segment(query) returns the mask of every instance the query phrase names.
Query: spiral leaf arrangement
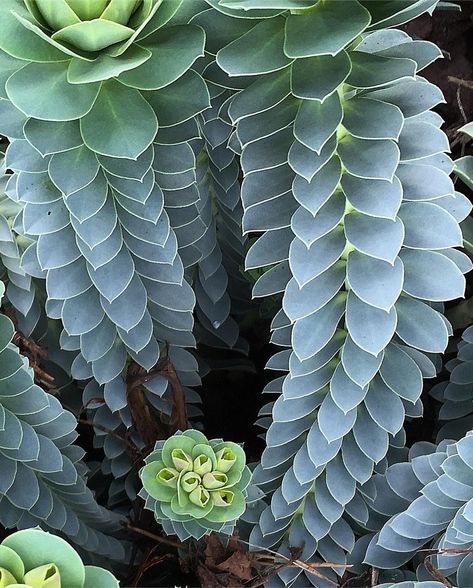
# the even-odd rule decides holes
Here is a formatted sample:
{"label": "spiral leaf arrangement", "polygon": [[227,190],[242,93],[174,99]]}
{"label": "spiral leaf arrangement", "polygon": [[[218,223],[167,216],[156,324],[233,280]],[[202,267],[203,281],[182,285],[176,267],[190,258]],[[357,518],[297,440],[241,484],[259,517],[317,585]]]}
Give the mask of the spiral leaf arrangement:
{"label": "spiral leaf arrangement", "polygon": [[[470,259],[460,250],[472,205],[454,186],[449,176],[454,167],[440,116],[432,110],[444,97],[420,72],[442,54],[433,43],[417,40],[395,27],[435,8],[438,0],[194,0],[3,0],[0,23],[0,131],[9,141],[0,154],[0,252],[7,299],[23,332],[47,343],[52,362],[81,384],[82,401],[94,423],[94,446],[105,451],[100,470],[115,477],[107,492],[110,506],[135,498],[133,471],[126,440],[144,449],[129,402],[129,371],[150,372],[164,356],[174,370],[186,401],[189,420],[199,418],[197,387],[207,368],[189,348],[202,344],[246,351],[235,317],[245,318],[252,307],[242,266],[255,278],[253,298],[270,297],[278,309],[273,319],[271,342],[283,348],[270,359],[267,368],[284,373],[264,389],[277,398],[262,408],[259,423],[265,430],[266,448],[252,478],[267,495],[265,504],[248,486],[251,477],[240,445],[207,439],[194,428],[157,444],[141,471],[143,497],[166,533],[199,538],[213,531],[231,532],[240,517],[253,525],[250,542],[291,557],[296,547],[305,561],[369,563],[390,569],[400,566],[437,533],[447,545],[469,545],[469,500],[470,472],[464,447],[472,445],[468,435],[456,443],[444,441],[453,427],[456,440],[467,432],[471,416],[470,331],[464,333],[457,358],[448,364],[452,379],[431,391],[443,403],[441,417],[454,423],[441,428],[439,446],[417,447],[406,463],[404,420],[422,416],[422,379],[435,377],[452,328],[443,314],[443,303],[463,296]],[[121,559],[126,547],[113,537],[120,518],[99,506],[85,483],[82,453],[73,445],[75,421],[56,399],[35,385],[31,372],[12,343],[13,326],[1,316],[0,459],[0,520],[5,527],[43,525],[59,530],[85,549]],[[147,410],[168,425],[172,418],[169,379],[154,373],[139,388]],[[285,567],[270,581],[273,587],[325,585],[299,567]],[[472,188],[473,158],[466,156],[455,163],[455,173]],[[458,582],[471,582],[468,557],[459,559]],[[434,587],[400,570],[405,586]],[[418,463],[433,470],[428,476],[416,471]],[[439,559],[439,565],[452,576],[454,567]],[[343,567],[327,571],[333,583]],[[363,529],[370,533],[357,541],[354,534]],[[472,137],[471,123],[462,131]]]}
{"label": "spiral leaf arrangement", "polygon": [[237,444],[220,440],[209,440],[197,430],[188,430],[183,433],[174,435],[164,442],[158,442],[154,450],[146,459],[146,463],[140,473],[144,491],[142,495],[146,502],[146,508],[154,511],[156,519],[179,536],[199,538],[213,531],[231,532],[237,519],[246,511],[246,489],[251,479],[251,472],[247,466],[243,449]]}
{"label": "spiral leaf arrangement", "polygon": [[[473,535],[471,529],[471,512],[473,504],[472,434],[469,433],[458,442],[443,441],[437,446],[427,443],[417,443],[410,450],[409,461],[392,465],[382,474],[375,475],[373,479],[375,494],[367,501],[369,516],[366,527],[370,531],[378,531],[373,535],[367,535],[359,540],[360,546],[357,550],[368,564],[388,569],[400,567],[428,542],[433,548],[446,551],[434,556],[433,563],[444,576],[452,576],[456,586],[470,586],[473,581],[473,555],[469,552],[473,544]],[[421,570],[421,575],[428,576]]]}
{"label": "spiral leaf arrangement", "polygon": [[[418,73],[441,54],[435,46],[386,27],[397,25],[433,7],[433,1],[389,5],[362,1],[343,2],[251,2],[227,0],[214,7],[247,22],[245,31],[236,31],[228,44],[217,52],[216,63],[230,79],[243,80],[227,111],[236,129],[244,177],[242,187],[243,231],[261,233],[247,254],[247,268],[265,268],[254,289],[256,296],[282,294],[282,307],[273,320],[272,342],[287,348],[270,359],[269,368],[289,373],[268,385],[265,391],[278,394],[277,400],[261,410],[267,445],[254,480],[273,497],[252,534],[253,544],[276,548],[289,556],[291,546],[302,546],[302,557],[342,562],[356,541],[349,520],[362,523],[366,515],[363,497],[374,471],[386,467],[389,452],[404,445],[403,419],[421,415],[422,377],[433,377],[437,371],[428,354],[444,352],[452,328],[442,315],[442,301],[462,297],[465,286],[463,274],[471,270],[471,261],[455,248],[463,244],[459,224],[472,210],[468,199],[456,192],[448,175],[452,170],[448,141],[439,128],[443,120],[429,109],[443,100],[440,92]],[[283,585],[293,583],[302,570],[294,568],[278,574]]]}
{"label": "spiral leaf arrangement", "polygon": [[[5,85],[6,100],[1,101],[4,117],[18,121],[6,155],[22,207],[23,232],[36,238],[30,254],[47,282],[47,315],[63,320],[68,349],[81,350],[74,369],[80,379],[92,376],[102,385],[120,376],[129,355],[148,370],[156,363],[160,350],[152,328],[157,322],[163,325],[163,338],[173,344],[175,328],[191,330],[194,297],[184,275],[182,260],[177,254],[178,241],[164,206],[165,195],[175,199],[177,189],[192,197],[195,161],[193,150],[186,142],[163,147],[157,135],[159,110],[160,125],[166,129],[191,118],[208,105],[208,93],[202,78],[188,68],[203,53],[204,33],[194,25],[167,26],[182,2],[145,1],[81,3],[20,2],[10,0],[3,10],[0,47],[9,75]],[[176,91],[182,97],[191,96],[176,116],[166,104],[173,104]],[[179,301],[179,325],[170,316],[169,304]],[[169,277],[163,282],[158,276],[165,268]],[[92,367],[87,370],[80,367],[85,360]],[[190,138],[195,136],[189,123]]]}

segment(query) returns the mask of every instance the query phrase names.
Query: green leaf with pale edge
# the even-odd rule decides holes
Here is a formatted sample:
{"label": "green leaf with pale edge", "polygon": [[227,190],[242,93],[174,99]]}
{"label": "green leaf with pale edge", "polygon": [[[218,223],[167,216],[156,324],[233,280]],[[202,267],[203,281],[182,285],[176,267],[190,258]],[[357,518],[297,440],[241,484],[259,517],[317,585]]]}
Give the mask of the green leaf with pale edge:
{"label": "green leaf with pale edge", "polygon": [[108,79],[118,76],[125,71],[138,67],[151,58],[151,52],[146,49],[135,44],[130,47],[126,52],[117,57],[112,57],[105,54],[101,55],[93,61],[88,61],[77,58],[73,58],[70,63],[67,74],[68,81],[72,84],[81,84],[94,82]]}
{"label": "green leaf with pale edge", "polygon": [[210,106],[210,97],[206,84],[200,75],[192,70],[189,71],[172,84],[160,90],[150,93],[143,94],[147,100],[159,117],[159,122],[160,126],[167,127],[187,121]]}
{"label": "green leaf with pale edge", "polygon": [[30,63],[12,75],[7,82],[6,87],[8,96],[15,106],[27,115],[41,120],[54,121],[68,121],[81,118],[89,112],[97,98],[100,88],[100,83],[95,83],[78,86],[67,83],[67,62],[60,63]]}
{"label": "green leaf with pale edge", "polygon": [[466,134],[471,138],[473,139],[473,122],[470,122],[459,129],[459,132],[465,133]]}
{"label": "green leaf with pale edge", "polygon": [[268,73],[282,69],[292,62],[283,54],[284,31],[284,20],[281,16],[262,21],[246,33],[222,49],[217,54],[217,62],[222,69],[232,76],[249,75]]}
{"label": "green leaf with pale edge", "polygon": [[305,99],[323,101],[331,94],[346,80],[350,73],[351,69],[351,61],[346,51],[342,51],[335,56],[321,56],[305,58],[296,60],[292,65],[291,72],[291,87],[293,94],[297,97]]}
{"label": "green leaf with pale edge", "polygon": [[414,78],[416,71],[416,62],[410,59],[400,58],[392,58],[369,54],[359,51],[355,51],[350,54],[352,69],[346,82],[357,88],[376,88],[404,78]]}
{"label": "green leaf with pale edge", "polygon": [[473,189],[473,156],[469,155],[460,158],[456,160],[454,172],[469,188]]}
{"label": "green leaf with pale edge", "polygon": [[89,21],[85,21],[63,28],[52,35],[52,39],[59,42],[76,47],[82,51],[91,52],[99,51],[128,39],[133,35],[133,29],[108,20],[99,19]]}
{"label": "green leaf with pale edge", "polygon": [[95,104],[89,113],[81,119],[80,123],[82,136],[87,147],[99,154],[113,157],[135,159],[150,145],[156,135],[158,128],[158,123],[155,113],[149,104],[137,90],[127,87],[113,80],[103,82],[103,84]]}
{"label": "green leaf with pale edge", "polygon": [[151,497],[158,501],[171,502],[172,498],[176,492],[174,488],[166,486],[157,481],[156,477],[160,470],[164,468],[165,464],[161,461],[153,461],[144,466],[140,473],[140,477],[144,488]]}
{"label": "green leaf with pale edge", "polygon": [[193,25],[184,25],[180,26],[170,27],[158,31],[142,41],[143,49],[151,51],[151,58],[138,68],[134,68],[121,74],[119,79],[124,85],[144,90],[157,90],[170,84],[182,76],[191,66],[197,58],[204,55],[205,35],[201,28]]}
{"label": "green leaf with pale edge", "polygon": [[78,147],[83,143],[80,132],[79,121],[75,120],[74,121],[60,122],[43,121],[31,118],[27,120],[24,129],[24,133],[25,137],[43,156],[64,151]]}
{"label": "green leaf with pale edge", "polygon": [[31,19],[30,15],[23,3],[16,0],[3,0],[1,8],[2,12],[2,16],[0,26],[0,48],[10,55],[19,59],[36,62],[56,62],[61,61],[67,58],[65,54],[42,39],[32,31],[27,29],[16,16],[17,15],[25,19]]}
{"label": "green leaf with pale edge", "polygon": [[331,95],[322,103],[315,101],[303,101],[300,106],[294,125],[294,136],[302,143],[319,154],[325,144],[334,133],[341,122],[343,117],[343,111],[338,93],[335,92]]}
{"label": "green leaf with pale edge", "polygon": [[119,588],[119,583],[115,577],[108,570],[94,566],[85,566],[85,579],[84,583],[83,588]]}
{"label": "green leaf with pale edge", "polygon": [[321,55],[336,55],[362,33],[369,24],[371,20],[369,12],[355,0],[351,0],[349,10],[344,2],[319,1],[311,10],[306,13],[289,15],[286,21],[286,31],[284,49],[287,56],[297,58]]}

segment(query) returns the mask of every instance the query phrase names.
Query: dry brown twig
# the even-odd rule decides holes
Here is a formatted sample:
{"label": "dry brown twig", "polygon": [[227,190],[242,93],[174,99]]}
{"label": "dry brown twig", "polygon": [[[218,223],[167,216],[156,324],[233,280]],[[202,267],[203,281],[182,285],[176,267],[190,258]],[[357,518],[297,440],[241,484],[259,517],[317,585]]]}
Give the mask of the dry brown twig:
{"label": "dry brown twig", "polygon": [[427,552],[427,553],[424,559],[424,565],[429,572],[435,579],[444,584],[445,588],[454,588],[452,583],[434,566],[430,560],[431,557],[435,555],[450,554],[466,554],[473,553],[473,549],[449,548],[441,548],[439,549],[423,549],[418,552]]}
{"label": "dry brown twig", "polygon": [[186,544],[179,541],[176,541],[162,537],[144,529],[135,526],[128,522],[123,524],[128,530],[133,532],[144,536],[158,543],[172,547],[178,549],[185,548]]}
{"label": "dry brown twig", "polygon": [[[320,568],[349,568],[352,566],[345,564],[339,564],[328,562],[307,563],[300,559],[296,553],[294,557],[288,557],[270,549],[254,545],[262,550],[261,552],[254,552],[252,556],[255,562],[267,567],[274,567],[274,569],[269,575],[265,574],[261,576],[257,583],[251,584],[249,588],[256,588],[261,585],[274,575],[283,569],[289,567],[299,567],[307,573],[318,577],[335,586],[339,584],[317,570]],[[251,545],[243,540],[239,539],[244,544]],[[278,564],[278,559],[284,560]]]}
{"label": "dry brown twig", "polygon": [[33,370],[36,383],[40,385],[51,393],[54,389],[54,377],[47,373],[40,365],[41,361],[47,359],[48,355],[47,351],[31,338],[24,335],[18,328],[15,310],[12,307],[4,309],[4,314],[10,318],[14,326],[15,330],[12,343],[18,347],[22,355],[28,358],[30,366]]}
{"label": "dry brown twig", "polygon": [[178,430],[185,430],[187,426],[187,418],[184,392],[174,367],[168,356],[168,350],[167,345],[163,350],[159,359],[155,366],[148,372],[135,363],[130,364],[126,378],[128,401],[133,420],[136,428],[148,447],[152,448],[157,440],[168,436],[162,431],[153,415],[149,404],[146,399],[142,385],[159,375],[167,379],[171,387],[172,392],[173,404],[169,434],[173,434]]}

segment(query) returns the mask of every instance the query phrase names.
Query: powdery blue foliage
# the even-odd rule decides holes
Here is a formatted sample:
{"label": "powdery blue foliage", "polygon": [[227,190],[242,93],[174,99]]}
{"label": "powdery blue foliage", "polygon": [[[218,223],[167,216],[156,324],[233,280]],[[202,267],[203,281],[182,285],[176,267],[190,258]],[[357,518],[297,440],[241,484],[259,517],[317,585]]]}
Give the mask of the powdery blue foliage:
{"label": "powdery blue foliage", "polygon": [[[302,560],[343,564],[326,572],[334,582],[351,562],[359,572],[367,563],[398,572],[401,587],[436,588],[420,566],[417,581],[405,566],[421,546],[470,546],[471,454],[472,334],[466,329],[456,358],[449,362],[450,381],[434,387],[432,395],[441,401],[439,443],[405,447],[404,421],[421,417],[423,379],[436,377],[452,328],[444,313],[444,302],[463,297],[471,260],[459,248],[473,244],[469,200],[453,187],[452,170],[472,188],[472,156],[452,162],[440,115],[431,109],[444,101],[441,91],[423,77],[423,69],[442,56],[435,44],[413,38],[396,27],[436,8],[437,0],[368,1],[364,0],[141,0],[85,2],[59,0],[53,11],[49,0],[3,0],[0,23],[0,133],[8,139],[0,154],[0,256],[7,303],[14,309],[19,329],[47,346],[59,373],[60,398],[86,411],[94,426],[94,447],[103,449],[105,457],[94,471],[114,478],[106,493],[110,509],[136,499],[136,472],[128,444],[145,453],[155,444],[141,437],[130,404],[130,378],[150,372],[165,358],[182,387],[190,422],[201,418],[197,388],[208,368],[193,349],[198,345],[248,351],[238,327],[262,299],[269,298],[276,307],[270,341],[280,347],[266,367],[280,373],[263,391],[277,396],[259,414],[267,446],[250,484],[245,461],[233,480],[212,461],[212,470],[227,477],[226,485],[213,488],[187,476],[197,472],[169,462],[165,443],[202,441],[217,460],[218,448],[194,429],[157,444],[142,472],[144,488],[140,493],[166,532],[196,539],[212,531],[231,532],[238,518],[252,526],[252,549],[270,548],[288,556],[299,547]],[[1,315],[0,461],[5,472],[0,483],[0,522],[9,527],[50,526],[87,550],[122,560],[126,547],[115,538],[121,515],[99,506],[87,485],[82,451],[74,445],[76,418],[34,382],[31,369],[12,343],[13,325]],[[172,420],[172,381],[155,371],[141,382],[142,402],[166,431]],[[470,556],[438,556],[436,564],[460,586],[470,584]],[[290,566],[271,579],[270,586],[329,586],[323,579]],[[229,517],[210,515],[217,499],[233,497]],[[461,129],[471,138],[471,124]]]}

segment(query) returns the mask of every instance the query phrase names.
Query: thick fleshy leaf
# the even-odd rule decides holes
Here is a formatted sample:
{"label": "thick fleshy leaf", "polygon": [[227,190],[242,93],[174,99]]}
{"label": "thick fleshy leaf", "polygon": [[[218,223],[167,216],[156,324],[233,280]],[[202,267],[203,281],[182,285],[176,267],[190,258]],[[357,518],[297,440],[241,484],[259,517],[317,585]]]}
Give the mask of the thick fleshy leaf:
{"label": "thick fleshy leaf", "polygon": [[348,78],[347,83],[357,88],[376,88],[404,78],[414,78],[416,71],[416,64],[413,60],[400,58],[389,58],[358,51],[354,51],[350,55],[352,66],[351,72]]}
{"label": "thick fleshy leaf", "polygon": [[73,58],[68,66],[67,78],[70,84],[80,84],[96,82],[116,77],[129,70],[137,68],[151,58],[151,52],[143,47],[136,45],[132,45],[126,52],[121,55],[116,57],[112,57],[106,54],[100,54],[93,62],[78,58]]}
{"label": "thick fleshy leaf", "polygon": [[[379,426],[370,415],[366,409],[359,409],[357,419],[353,431],[353,435],[356,443],[366,457],[377,463],[384,458],[388,449],[388,433]],[[348,463],[345,463],[345,464],[348,469]]]}
{"label": "thick fleshy leaf", "polygon": [[25,138],[44,156],[65,151],[79,147],[83,142],[81,135],[78,121],[58,122],[44,121],[31,118],[25,123],[24,130]]}
{"label": "thick fleshy leaf", "polygon": [[433,0],[417,0],[414,2],[402,0],[394,5],[388,4],[387,5],[382,2],[378,2],[374,3],[370,0],[362,0],[369,10],[372,17],[372,27],[393,27],[413,19],[422,14],[431,10],[434,5]]}
{"label": "thick fleshy leaf", "polygon": [[393,104],[399,107],[405,117],[411,117],[424,112],[444,101],[443,95],[440,89],[436,86],[421,79],[415,80],[407,80],[402,83],[393,85],[389,87],[370,92],[370,97]]}
{"label": "thick fleshy leaf", "polygon": [[58,62],[65,59],[65,54],[60,50],[47,43],[31,30],[27,28],[23,25],[23,21],[30,25],[35,26],[31,19],[31,15],[23,4],[13,0],[5,0],[2,5],[2,33],[0,41],[0,48],[10,55],[17,58],[28,61],[47,62]]}
{"label": "thick fleshy leaf", "polygon": [[449,151],[449,142],[445,133],[430,123],[421,121],[406,121],[399,138],[399,147],[401,151],[401,161],[414,161],[433,155]]}
{"label": "thick fleshy leaf", "polygon": [[368,179],[361,178],[345,173],[342,178],[341,183],[343,191],[350,203],[356,210],[369,216],[389,219],[394,221],[400,208],[403,197],[403,187],[398,179],[394,177],[393,181]]}
{"label": "thick fleshy leaf", "polygon": [[37,150],[33,148],[29,142],[23,139],[19,139],[11,141],[6,151],[5,162],[5,167],[17,172],[22,171],[26,172],[39,173],[47,171],[48,158],[44,158],[39,154]]}
{"label": "thick fleshy leaf", "polygon": [[399,300],[396,305],[398,320],[396,331],[399,336],[404,342],[413,347],[420,350],[433,353],[441,353],[445,350],[448,340],[448,331],[444,321],[439,313],[423,302],[403,296]]}
{"label": "thick fleshy leaf", "polygon": [[453,194],[454,190],[453,182],[445,172],[438,168],[430,165],[420,165],[415,163],[401,164],[396,171],[396,175],[402,183],[403,193],[403,199],[416,201],[433,200],[445,196]]}
{"label": "thick fleshy leaf", "polygon": [[113,157],[135,159],[150,145],[156,135],[158,127],[157,119],[153,110],[143,97],[137,90],[124,86],[116,81],[110,80],[103,83],[98,97],[91,111],[80,121],[81,131],[85,144],[93,151],[102,155]]}
{"label": "thick fleshy leaf", "polygon": [[337,328],[339,322],[345,310],[346,300],[346,294],[342,292],[337,295],[327,304],[315,313],[299,321],[297,321],[293,328],[292,337],[293,348],[298,358],[302,361],[307,359],[313,356],[321,350],[332,338]]}
{"label": "thick fleshy leaf", "polygon": [[[405,414],[404,408],[401,400],[398,395],[385,385],[381,379],[377,378],[370,384],[368,392],[364,400],[364,404],[370,416],[374,422],[388,433],[395,435],[401,428],[404,422]],[[360,438],[359,432],[354,438]]]}
{"label": "thick fleshy leaf", "polygon": [[284,50],[289,57],[307,57],[321,55],[335,55],[347,46],[369,25],[371,18],[369,12],[356,1],[351,5],[349,14],[344,10],[345,6],[338,2],[333,3],[319,2],[309,11],[300,15],[290,14],[286,21],[286,30]]}
{"label": "thick fleshy leaf", "polygon": [[23,128],[28,119],[26,115],[16,107],[6,98],[0,98],[0,133],[5,136],[15,139],[20,139],[24,138]]}
{"label": "thick fleshy leaf", "polygon": [[307,210],[303,208],[299,208],[292,217],[291,224],[292,229],[298,238],[309,248],[317,239],[322,237],[334,229],[342,219],[344,215],[346,202],[342,192],[335,192],[326,203],[320,208],[315,217]]}
{"label": "thick fleshy leaf", "polygon": [[344,102],[344,107],[343,126],[347,129],[349,133],[355,137],[363,139],[390,139],[397,140],[401,132],[404,120],[401,110],[395,106],[381,101],[364,98],[356,98]]}
{"label": "thick fleshy leaf", "polygon": [[310,57],[296,60],[291,67],[291,89],[294,95],[303,99],[323,101],[339,87],[347,78],[351,70],[351,64],[350,59],[345,51],[342,51],[334,56],[326,55],[315,57]]}
{"label": "thick fleshy leaf", "polygon": [[[242,119],[237,123],[237,135],[242,148],[248,143],[272,134],[290,125],[294,120],[298,111],[299,101],[291,96],[287,98],[272,108]],[[220,127],[221,121],[217,121]],[[207,123],[206,128],[208,127],[209,123]]]}
{"label": "thick fleshy leaf", "polygon": [[362,254],[356,251],[352,251],[348,256],[347,273],[347,277],[350,287],[360,299],[370,305],[388,312],[395,303],[400,295],[403,288],[404,272],[403,264],[398,257],[392,265],[386,261],[373,258]]}
{"label": "thick fleshy leaf", "polygon": [[341,287],[345,279],[345,262],[338,262],[302,287],[301,289],[295,279],[291,280],[287,285],[283,299],[283,308],[288,317],[293,321],[309,316],[321,308],[334,297]]}
{"label": "thick fleshy leaf", "polygon": [[294,239],[290,246],[289,255],[289,262],[292,273],[299,286],[302,287],[330,267],[339,260],[346,244],[342,227],[336,227],[334,230],[319,239],[308,248],[298,239]]}
{"label": "thick fleshy leaf", "polygon": [[345,233],[348,241],[359,251],[372,257],[386,261],[391,264],[393,264],[402,246],[404,237],[404,227],[402,222],[398,218],[394,221],[389,219],[372,217],[355,212],[353,212],[345,216]]}
{"label": "thick fleshy leaf", "polygon": [[410,295],[421,299],[440,302],[460,298],[464,295],[465,287],[465,279],[455,263],[446,256],[434,251],[410,249],[405,248],[401,253],[400,257],[403,263],[405,271],[403,290]]}
{"label": "thick fleshy leaf", "polygon": [[84,567],[85,573],[85,579],[84,583],[83,588],[93,588],[99,586],[102,588],[119,588],[119,584],[115,577],[114,577],[112,573],[105,569],[94,566],[89,565]]}
{"label": "thick fleshy leaf", "polygon": [[235,96],[229,108],[229,115],[234,123],[238,122],[240,119],[269,109],[279,103],[290,94],[290,67],[261,77],[243,91]]}
{"label": "thick fleshy leaf", "polygon": [[331,395],[327,395],[322,403],[318,413],[318,422],[320,430],[329,443],[345,436],[353,427],[356,421],[357,411],[354,409],[345,412],[336,404]]}
{"label": "thick fleshy leaf", "polygon": [[7,82],[6,88],[9,99],[22,111],[28,116],[42,120],[51,121],[68,121],[81,118],[88,113],[96,101],[100,88],[100,84],[96,83],[74,86],[67,81],[67,62],[43,64],[30,63],[12,75]]}
{"label": "thick fleshy leaf", "polygon": [[240,37],[254,27],[255,22],[251,19],[232,18],[211,8],[200,12],[192,18],[191,23],[199,26],[206,32],[206,51],[214,55],[223,47],[234,40]]}
{"label": "thick fleshy leaf", "polygon": [[301,205],[315,216],[321,208],[334,193],[342,176],[342,169],[338,156],[334,155],[312,178],[310,182],[302,176],[297,175],[294,179],[292,187],[293,193],[295,198]]}
{"label": "thick fleshy leaf", "polygon": [[330,442],[323,436],[317,421],[315,421],[310,430],[307,437],[307,443],[308,453],[311,460],[316,467],[327,464],[330,461],[336,456],[340,449],[342,441],[340,438]]}
{"label": "thick fleshy leaf", "polygon": [[0,50],[0,98],[6,99],[7,97],[5,90],[5,84],[9,77],[16,71],[20,69],[25,65],[23,61],[18,60],[3,51]]}
{"label": "thick fleshy leaf", "polygon": [[45,204],[57,201],[61,199],[61,194],[51,181],[47,173],[34,173],[22,172],[18,174],[17,183],[17,189],[21,195],[21,200],[26,203],[32,203]]}
{"label": "thick fleshy leaf", "polygon": [[282,69],[292,62],[283,52],[284,32],[284,20],[281,16],[276,18],[264,20],[255,26],[246,33],[222,49],[217,54],[217,62],[222,69],[232,76],[253,75],[273,72]]}
{"label": "thick fleshy leaf", "polygon": [[462,245],[462,237],[460,228],[454,217],[442,208],[431,202],[404,202],[400,209],[399,216],[404,223],[405,231],[405,235],[404,244],[408,247],[419,249],[441,249],[460,246]]}
{"label": "thick fleshy leaf", "polygon": [[346,321],[349,334],[355,343],[364,350],[372,355],[377,356],[386,346],[393,336],[396,329],[397,319],[397,314],[394,307],[388,312],[369,305],[360,300],[357,296],[350,292],[348,296]]}
{"label": "thick fleshy leaf", "polygon": [[117,23],[103,19],[95,19],[88,21],[82,21],[78,23],[67,26],[54,33],[51,38],[55,41],[61,43],[77,48],[82,51],[89,52],[99,51],[128,39],[133,35],[133,29]]}
{"label": "thick fleshy leaf", "polygon": [[376,356],[366,352],[353,342],[350,336],[347,336],[342,351],[341,358],[343,367],[350,380],[360,387],[365,387],[372,379],[377,372],[383,359],[383,351]]}
{"label": "thick fleshy leaf", "polygon": [[[50,0],[36,0],[35,4],[40,13],[36,15],[38,18],[42,17],[52,30],[57,30],[72,24],[80,23],[80,19],[78,16],[65,0],[59,0],[53,5]],[[30,3],[30,10],[32,7],[32,3]]]}
{"label": "thick fleshy leaf", "polygon": [[325,164],[331,159],[337,146],[336,135],[334,134],[325,144],[319,154],[304,145],[298,141],[294,141],[287,156],[288,163],[294,171],[305,179],[310,182],[318,171],[322,169]]}
{"label": "thick fleshy leaf", "polygon": [[141,47],[151,52],[151,58],[146,60],[141,66],[124,72],[118,77],[119,81],[128,86],[144,90],[157,90],[170,84],[182,76],[191,66],[197,58],[203,56],[205,36],[200,27],[189,25],[182,25],[159,30],[142,41]]}
{"label": "thick fleshy leaf", "polygon": [[189,71],[172,84],[160,90],[150,93],[144,93],[145,98],[159,116],[159,122],[160,126],[168,127],[174,125],[187,121],[210,106],[208,89],[204,81],[201,76],[192,70]]}
{"label": "thick fleshy leaf", "polygon": [[341,122],[343,117],[343,112],[340,101],[339,95],[335,92],[322,103],[315,101],[303,101],[300,106],[294,125],[294,136],[302,143],[319,154],[324,145],[334,133]]}
{"label": "thick fleshy leaf", "polygon": [[397,345],[391,344],[385,349],[384,358],[380,370],[381,377],[387,386],[402,398],[410,402],[415,403],[418,399],[422,391],[422,374],[419,368],[412,358]]}
{"label": "thick fleshy leaf", "polygon": [[330,382],[330,393],[331,397],[338,407],[346,414],[348,413],[358,406],[363,400],[368,390],[368,386],[360,386],[351,380],[348,376],[341,363],[339,363]]}
{"label": "thick fleshy leaf", "polygon": [[166,465],[161,461],[153,461],[144,466],[144,467],[140,473],[140,477],[144,488],[148,494],[156,500],[170,502],[172,498],[176,493],[176,489],[164,485],[157,480],[157,475]]}
{"label": "thick fleshy leaf", "polygon": [[361,139],[347,135],[339,141],[338,148],[338,153],[343,164],[350,174],[361,178],[372,179],[376,179],[392,181],[395,172],[399,162],[399,149],[393,141],[389,140],[377,140]]}
{"label": "thick fleshy leaf", "polygon": [[99,164],[94,152],[83,146],[53,155],[49,164],[49,174],[54,184],[67,196],[85,187],[93,181],[99,171]]}

